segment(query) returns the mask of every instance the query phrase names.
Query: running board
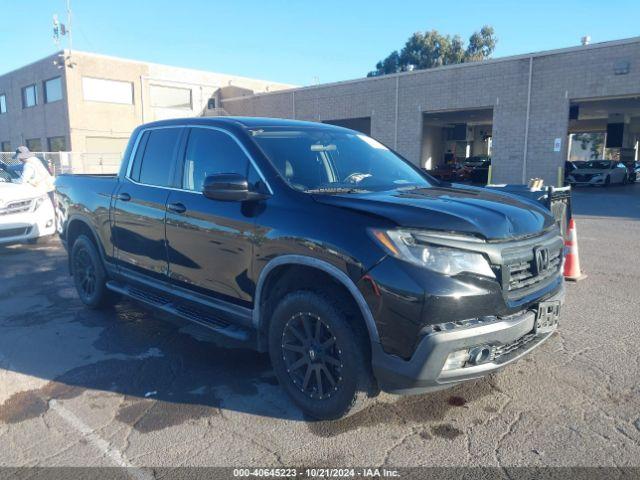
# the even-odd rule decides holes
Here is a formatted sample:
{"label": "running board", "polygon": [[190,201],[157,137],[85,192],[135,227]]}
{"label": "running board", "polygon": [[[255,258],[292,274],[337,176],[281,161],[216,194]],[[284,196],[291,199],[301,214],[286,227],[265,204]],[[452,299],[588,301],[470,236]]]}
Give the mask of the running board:
{"label": "running board", "polygon": [[246,329],[212,316],[208,313],[193,307],[182,304],[176,303],[167,296],[128,285],[124,285],[115,281],[108,281],[106,287],[112,291],[169,314],[197,324],[222,335],[244,342],[251,340],[251,333]]}

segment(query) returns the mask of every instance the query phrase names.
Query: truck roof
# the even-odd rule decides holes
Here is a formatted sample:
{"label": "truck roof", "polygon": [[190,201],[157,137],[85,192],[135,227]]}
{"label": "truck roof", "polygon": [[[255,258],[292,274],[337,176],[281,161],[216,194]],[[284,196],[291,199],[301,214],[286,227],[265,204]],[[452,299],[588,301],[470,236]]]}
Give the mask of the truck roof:
{"label": "truck roof", "polygon": [[344,128],[334,125],[314,122],[276,118],[260,117],[220,116],[222,117],[191,117],[162,120],[145,124],[141,127],[148,127],[168,125],[201,125],[226,126],[239,126],[247,128],[253,128],[273,126],[282,127],[325,127],[331,129],[337,129],[344,130]]}

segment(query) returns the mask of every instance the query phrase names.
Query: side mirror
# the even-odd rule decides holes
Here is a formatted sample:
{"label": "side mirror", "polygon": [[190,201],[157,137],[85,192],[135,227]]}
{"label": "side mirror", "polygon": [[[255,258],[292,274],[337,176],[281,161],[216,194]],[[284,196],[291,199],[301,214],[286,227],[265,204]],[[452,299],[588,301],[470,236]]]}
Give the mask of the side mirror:
{"label": "side mirror", "polygon": [[222,201],[253,201],[266,199],[269,195],[260,192],[256,192],[249,189],[249,185],[247,179],[243,175],[231,174],[218,174],[206,176],[203,187],[203,195],[210,199]]}

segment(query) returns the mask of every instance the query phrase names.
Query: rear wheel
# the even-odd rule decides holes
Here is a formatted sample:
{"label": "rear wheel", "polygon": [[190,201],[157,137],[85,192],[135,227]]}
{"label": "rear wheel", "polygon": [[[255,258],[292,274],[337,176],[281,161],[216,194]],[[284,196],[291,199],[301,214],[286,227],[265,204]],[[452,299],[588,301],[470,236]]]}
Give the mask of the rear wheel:
{"label": "rear wheel", "polygon": [[362,408],[369,393],[373,392],[369,358],[366,346],[366,335],[359,326],[348,321],[343,309],[321,294],[307,291],[299,291],[286,295],[276,307],[269,327],[269,347],[272,364],[280,383],[295,403],[308,415],[317,419],[337,419]]}
{"label": "rear wheel", "polygon": [[71,251],[71,264],[73,277],[76,288],[81,301],[90,308],[97,309],[104,308],[113,305],[117,300],[117,296],[111,292],[106,288],[107,276],[97,250],[93,242],[86,235],[81,235],[74,241]]}

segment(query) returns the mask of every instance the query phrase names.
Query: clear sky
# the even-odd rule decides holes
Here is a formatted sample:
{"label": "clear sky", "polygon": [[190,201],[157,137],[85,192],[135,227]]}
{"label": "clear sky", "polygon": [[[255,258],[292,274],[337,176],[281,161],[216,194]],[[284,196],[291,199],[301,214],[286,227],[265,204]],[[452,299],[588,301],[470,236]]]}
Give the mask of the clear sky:
{"label": "clear sky", "polygon": [[[73,13],[73,47],[82,50],[141,60],[304,85],[363,77],[382,58],[395,49],[400,49],[409,35],[415,31],[437,29],[442,33],[459,34],[465,39],[484,24],[493,25],[499,40],[494,57],[579,45],[582,35],[591,35],[592,43],[640,35],[640,0],[583,0],[526,2],[515,0],[470,1],[388,0],[235,0],[71,0]],[[1,53],[0,74],[55,52],[51,33],[52,13],[58,13],[62,21],[66,19],[65,0],[1,0],[0,49]]]}

